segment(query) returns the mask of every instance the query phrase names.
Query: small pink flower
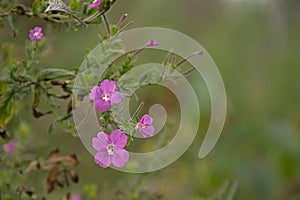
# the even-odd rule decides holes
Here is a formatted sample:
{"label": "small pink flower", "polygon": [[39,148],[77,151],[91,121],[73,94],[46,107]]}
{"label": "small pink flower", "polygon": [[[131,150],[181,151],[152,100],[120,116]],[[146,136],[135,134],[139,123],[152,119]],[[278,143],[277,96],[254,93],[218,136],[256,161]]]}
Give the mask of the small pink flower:
{"label": "small pink flower", "polygon": [[72,195],[72,200],[82,200],[82,198],[80,194],[76,194]]}
{"label": "small pink flower", "polygon": [[198,56],[196,55],[201,55],[205,54],[201,51],[197,51],[193,53],[190,55]]}
{"label": "small pink flower", "polygon": [[12,141],[4,145],[3,146],[3,150],[8,153],[11,153],[15,151],[16,149],[16,143],[13,141]]}
{"label": "small pink flower", "polygon": [[153,119],[150,115],[146,114],[141,118],[141,119],[137,125],[136,128],[141,134],[144,137],[152,137],[155,131],[154,127],[152,125]]}
{"label": "small pink flower", "polygon": [[39,40],[43,37],[42,28],[38,26],[34,28],[29,30],[29,38],[33,41]]}
{"label": "small pink flower", "polygon": [[103,81],[100,86],[94,86],[91,91],[89,95],[89,98],[94,101],[94,105],[96,109],[102,112],[104,112],[110,109],[111,105],[115,104],[119,104],[122,100],[123,99],[123,95],[120,92],[116,91],[116,86],[114,81],[110,81],[106,79],[106,80]]}
{"label": "small pink flower", "polygon": [[159,42],[157,40],[153,39],[149,41],[146,45],[146,47],[158,46],[159,44]]}
{"label": "small pink flower", "polygon": [[102,1],[103,0],[94,0],[92,4],[89,4],[89,7],[94,8],[98,8],[100,5]]}
{"label": "small pink flower", "polygon": [[128,138],[125,134],[123,134],[121,130],[115,130],[109,135],[103,132],[99,132],[97,136],[92,139],[92,145],[95,150],[97,150],[97,152],[94,158],[95,163],[104,168],[110,167],[111,163],[116,167],[123,167],[125,164],[129,159],[129,153],[123,148],[126,146]]}

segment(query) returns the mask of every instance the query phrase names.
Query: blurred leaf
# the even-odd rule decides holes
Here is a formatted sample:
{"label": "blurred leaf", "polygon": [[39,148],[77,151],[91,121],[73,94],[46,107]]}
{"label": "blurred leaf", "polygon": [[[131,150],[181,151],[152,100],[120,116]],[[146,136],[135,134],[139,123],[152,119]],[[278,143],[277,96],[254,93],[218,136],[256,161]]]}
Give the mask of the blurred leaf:
{"label": "blurred leaf", "polygon": [[89,3],[88,2],[84,2],[82,8],[82,14],[87,15],[88,11],[88,10],[89,6],[88,8]]}
{"label": "blurred leaf", "polygon": [[27,63],[27,68],[28,70],[37,66],[38,66],[39,62],[38,60],[32,60]]}
{"label": "blurred leaf", "polygon": [[41,1],[39,0],[34,0],[32,4],[32,11],[34,15],[39,15],[37,14],[41,13]]}
{"label": "blurred leaf", "polygon": [[144,73],[143,73],[140,78],[138,82],[139,82],[140,86],[141,85],[145,82],[148,77],[148,72]]}
{"label": "blurred leaf", "polygon": [[61,80],[73,78],[75,77],[75,73],[74,72],[63,69],[45,69],[41,71],[40,71],[37,76],[37,80],[40,81],[45,81],[59,79]]}
{"label": "blurred leaf", "polygon": [[13,35],[16,36],[17,34],[16,23],[15,18],[11,15],[10,14],[7,18],[8,23],[13,32]]}
{"label": "blurred leaf", "polygon": [[31,131],[31,129],[29,125],[30,124],[24,123],[26,122],[21,122],[21,123],[18,129],[18,135],[20,135],[21,139],[22,140],[26,141],[28,138]]}
{"label": "blurred leaf", "polygon": [[41,93],[39,88],[37,87],[35,87],[34,90],[34,100],[32,106],[33,108],[37,108],[39,104],[40,100],[40,97]]}
{"label": "blurred leaf", "polygon": [[33,56],[33,54],[32,50],[29,46],[25,46],[25,53],[29,60],[32,60]]}
{"label": "blurred leaf", "polygon": [[0,128],[3,128],[11,119],[15,112],[17,108],[18,102],[16,100],[9,96],[1,96],[0,101]]}
{"label": "blurred leaf", "polygon": [[55,127],[55,122],[53,122],[53,124],[52,122],[48,128],[48,132],[47,130],[48,133],[52,133]]}
{"label": "blurred leaf", "polygon": [[83,195],[89,200],[96,200],[96,195],[97,189],[95,185],[94,185],[88,184],[90,185],[85,185],[83,188]]}
{"label": "blurred leaf", "polygon": [[79,8],[79,0],[71,0],[71,1],[69,5],[72,11],[77,11]]}
{"label": "blurred leaf", "polygon": [[9,88],[6,83],[5,83],[1,81],[0,82],[0,96],[2,96]]}
{"label": "blurred leaf", "polygon": [[14,47],[14,45],[12,44],[4,44],[2,47],[3,57],[4,62],[5,60],[5,65],[9,65],[8,66],[12,64],[14,61],[15,63],[15,57],[13,53]]}
{"label": "blurred leaf", "polygon": [[71,116],[72,118],[72,113],[71,113],[64,115],[58,118],[57,121],[61,122],[66,120],[70,118]]}
{"label": "blurred leaf", "polygon": [[110,25],[111,34],[114,35],[118,33],[118,29],[116,25]]}

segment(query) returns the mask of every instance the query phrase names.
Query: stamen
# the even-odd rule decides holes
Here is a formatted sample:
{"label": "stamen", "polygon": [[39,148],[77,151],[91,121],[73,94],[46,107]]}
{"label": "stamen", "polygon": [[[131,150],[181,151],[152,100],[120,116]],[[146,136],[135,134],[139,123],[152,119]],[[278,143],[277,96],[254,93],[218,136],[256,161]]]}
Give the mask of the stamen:
{"label": "stamen", "polygon": [[114,153],[115,147],[111,144],[110,143],[107,147],[107,151],[108,155],[113,155]]}
{"label": "stamen", "polygon": [[102,99],[106,102],[108,102],[110,100],[108,95],[106,94],[105,93],[102,97]]}

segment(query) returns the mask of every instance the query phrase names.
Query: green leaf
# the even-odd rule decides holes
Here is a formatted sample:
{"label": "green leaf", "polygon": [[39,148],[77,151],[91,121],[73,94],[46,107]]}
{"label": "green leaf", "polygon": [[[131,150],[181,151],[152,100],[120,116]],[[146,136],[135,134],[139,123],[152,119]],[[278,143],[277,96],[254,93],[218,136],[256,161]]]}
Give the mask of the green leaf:
{"label": "green leaf", "polygon": [[29,46],[25,46],[25,51],[26,57],[30,60],[34,59],[33,58],[33,54],[32,50]]}
{"label": "green leaf", "polygon": [[41,71],[37,74],[37,80],[40,81],[46,81],[58,79],[61,80],[66,80],[71,79],[75,77],[75,73],[72,71],[70,71],[62,69],[45,69]]}
{"label": "green leaf", "polygon": [[148,77],[148,72],[147,72],[143,74],[142,74],[138,82],[139,82],[140,86],[141,85],[145,82]]}
{"label": "green leaf", "polygon": [[0,96],[2,96],[9,88],[6,83],[5,83],[1,81],[0,82]]}
{"label": "green leaf", "polygon": [[15,18],[11,15],[10,15],[7,17],[8,23],[13,32],[13,34],[15,37],[17,33],[16,22]]}
{"label": "green leaf", "polygon": [[48,132],[47,130],[48,133],[52,133],[54,128],[55,128],[55,124],[56,125],[54,121],[53,124],[52,122],[48,128]]}
{"label": "green leaf", "polygon": [[39,15],[37,14],[41,13],[41,1],[39,0],[34,0],[32,4],[32,11],[34,15]]}
{"label": "green leaf", "polygon": [[71,0],[71,1],[69,5],[72,11],[77,11],[79,8],[79,0]]}
{"label": "green leaf", "polygon": [[29,70],[33,68],[38,66],[39,64],[39,60],[32,60],[28,62],[27,65],[27,69]]}
{"label": "green leaf", "polygon": [[41,91],[40,90],[38,87],[35,87],[34,90],[34,100],[32,106],[34,109],[38,107],[40,100]]}
{"label": "green leaf", "polygon": [[6,127],[4,126],[10,121],[14,114],[17,109],[18,102],[16,100],[9,96],[4,94],[0,99],[0,128]]}
{"label": "green leaf", "polygon": [[70,118],[71,116],[72,118],[72,113],[68,113],[68,114],[58,117],[60,118],[55,119],[60,122],[64,121]]}
{"label": "green leaf", "polygon": [[88,184],[90,185],[85,185],[83,188],[83,194],[87,199],[91,200],[95,200],[96,198],[97,189],[95,185]]}

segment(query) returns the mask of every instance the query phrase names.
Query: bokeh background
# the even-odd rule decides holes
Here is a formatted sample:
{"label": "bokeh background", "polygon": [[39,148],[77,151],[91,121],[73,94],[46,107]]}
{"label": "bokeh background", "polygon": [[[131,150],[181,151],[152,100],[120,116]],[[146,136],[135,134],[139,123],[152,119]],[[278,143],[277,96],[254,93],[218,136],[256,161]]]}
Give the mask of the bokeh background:
{"label": "bokeh background", "polygon": [[[225,83],[228,101],[227,121],[220,139],[212,152],[205,159],[197,159],[198,150],[207,128],[210,115],[208,94],[204,85],[201,108],[202,112],[199,133],[189,150],[175,163],[159,171],[148,174],[126,174],[110,169],[101,169],[93,163],[93,158],[86,150],[78,138],[74,138],[58,129],[49,135],[46,131],[51,119],[47,117],[36,121],[28,114],[23,114],[25,118],[19,120],[29,122],[32,136],[26,147],[27,155],[44,156],[54,147],[58,147],[64,154],[77,153],[80,159],[80,164],[77,168],[81,182],[69,189],[74,193],[80,193],[82,186],[86,184],[96,184],[100,199],[185,199],[189,200],[212,199],[230,199],[231,189],[236,188],[233,199],[300,199],[300,86],[299,82],[300,74],[300,0],[184,0],[151,0],[119,0],[109,13],[109,21],[116,22],[124,12],[129,14],[129,19],[135,22],[132,28],[150,26],[170,28],[186,34],[198,41],[209,53],[217,65]],[[77,32],[53,29],[43,21],[21,18],[18,24],[18,37],[14,38],[9,30],[0,30],[0,43],[13,42],[21,56],[23,53],[24,41],[28,36],[28,30],[35,25],[43,26],[47,38],[47,55],[43,61],[46,67],[54,67],[71,68],[80,65],[88,50],[94,48],[98,41],[97,35],[105,31],[104,26],[92,26]],[[41,191],[45,191],[45,184],[39,180],[45,176],[44,171],[31,174],[28,182]],[[148,102],[162,101],[167,106],[176,108],[176,102],[164,100],[168,92],[162,89]],[[29,103],[20,112],[30,109]],[[50,195],[49,199],[56,199],[56,195]],[[228,197],[222,197],[225,192]]]}

